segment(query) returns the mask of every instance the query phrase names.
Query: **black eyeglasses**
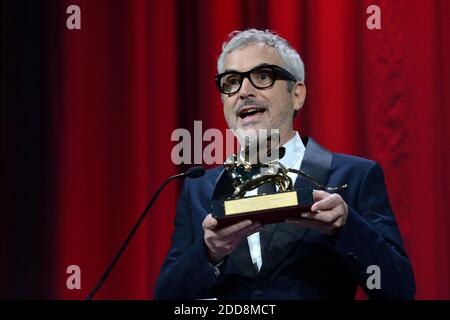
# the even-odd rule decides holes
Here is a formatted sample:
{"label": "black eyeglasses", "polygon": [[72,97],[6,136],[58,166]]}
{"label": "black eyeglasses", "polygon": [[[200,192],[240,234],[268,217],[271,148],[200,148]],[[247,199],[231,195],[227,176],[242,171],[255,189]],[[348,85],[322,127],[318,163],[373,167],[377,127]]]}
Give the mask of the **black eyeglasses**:
{"label": "black eyeglasses", "polygon": [[229,71],[216,75],[215,81],[220,91],[224,94],[232,94],[239,91],[245,78],[248,78],[253,86],[258,89],[264,89],[272,86],[276,80],[281,79],[286,80],[297,81],[294,75],[282,68],[276,65],[262,65],[245,72]]}

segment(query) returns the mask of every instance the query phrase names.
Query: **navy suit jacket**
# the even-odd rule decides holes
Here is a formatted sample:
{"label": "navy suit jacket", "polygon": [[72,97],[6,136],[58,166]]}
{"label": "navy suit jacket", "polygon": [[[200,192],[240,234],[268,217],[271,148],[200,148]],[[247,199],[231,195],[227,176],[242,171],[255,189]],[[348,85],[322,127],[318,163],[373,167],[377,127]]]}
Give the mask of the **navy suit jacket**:
{"label": "navy suit jacket", "polygon": [[[305,138],[306,151],[300,168],[314,177],[324,185],[335,186],[347,183],[350,187],[340,193],[349,208],[346,224],[337,235],[329,237],[314,230],[287,223],[281,223],[264,226],[272,234],[264,251],[262,269],[257,273],[251,261],[247,241],[242,241],[235,251],[227,256],[220,268],[220,276],[215,275],[208,261],[203,236],[202,222],[210,211],[211,201],[228,197],[233,191],[230,179],[222,166],[208,170],[202,178],[185,180],[178,202],[171,248],[161,268],[154,295],[156,299],[196,299],[207,298],[230,299],[354,299],[357,287],[361,286],[370,298],[381,299],[413,299],[415,294],[414,277],[410,262],[405,252],[397,225],[390,206],[381,167],[374,161],[347,155],[332,153],[322,147],[312,139]],[[366,282],[373,271],[367,268],[372,265],[380,267],[381,289],[367,289]],[[305,186],[315,187],[307,179],[298,175],[294,188]]]}

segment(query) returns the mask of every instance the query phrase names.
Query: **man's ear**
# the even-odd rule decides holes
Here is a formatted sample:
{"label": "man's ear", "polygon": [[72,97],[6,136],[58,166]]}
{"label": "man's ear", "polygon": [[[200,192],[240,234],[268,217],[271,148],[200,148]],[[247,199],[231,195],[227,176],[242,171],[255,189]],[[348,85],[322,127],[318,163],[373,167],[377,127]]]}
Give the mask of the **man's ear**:
{"label": "man's ear", "polygon": [[292,95],[293,101],[294,110],[299,111],[302,107],[305,101],[306,97],[306,88],[303,82],[297,82],[294,87],[292,91]]}

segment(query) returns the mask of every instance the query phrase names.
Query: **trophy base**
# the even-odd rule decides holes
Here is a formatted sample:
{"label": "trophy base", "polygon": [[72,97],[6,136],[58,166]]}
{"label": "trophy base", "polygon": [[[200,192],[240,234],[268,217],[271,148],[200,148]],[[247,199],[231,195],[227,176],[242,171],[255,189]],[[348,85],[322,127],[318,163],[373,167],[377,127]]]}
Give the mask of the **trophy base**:
{"label": "trophy base", "polygon": [[313,203],[312,188],[306,188],[292,191],[288,191],[271,194],[251,196],[239,199],[220,201],[213,201],[211,208],[213,217],[218,221],[218,228],[220,228],[234,224],[247,219],[260,222],[262,224],[269,224],[283,222],[288,218],[299,217],[302,212],[309,212]]}

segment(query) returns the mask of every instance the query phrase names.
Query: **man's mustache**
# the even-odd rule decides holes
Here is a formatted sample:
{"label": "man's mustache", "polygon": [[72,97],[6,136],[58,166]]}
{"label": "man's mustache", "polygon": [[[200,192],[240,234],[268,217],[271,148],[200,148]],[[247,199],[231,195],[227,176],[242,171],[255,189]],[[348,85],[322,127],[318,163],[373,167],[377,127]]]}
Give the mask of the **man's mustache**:
{"label": "man's mustache", "polygon": [[240,111],[243,107],[248,106],[250,105],[255,107],[268,109],[269,107],[268,105],[260,102],[254,99],[247,99],[240,101],[235,109],[236,110],[236,114],[239,114]]}

